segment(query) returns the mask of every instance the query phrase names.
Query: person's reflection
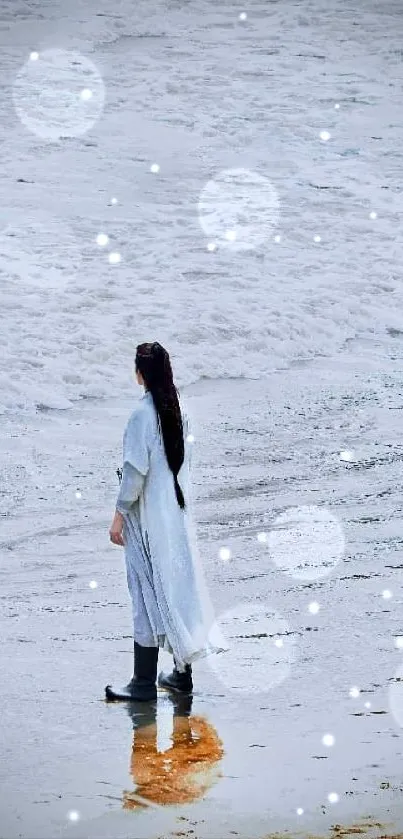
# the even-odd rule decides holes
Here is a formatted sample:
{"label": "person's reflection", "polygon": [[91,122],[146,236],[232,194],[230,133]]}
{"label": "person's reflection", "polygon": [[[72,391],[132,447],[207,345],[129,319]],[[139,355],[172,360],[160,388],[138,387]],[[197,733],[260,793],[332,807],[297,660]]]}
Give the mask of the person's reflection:
{"label": "person's reflection", "polygon": [[187,803],[203,796],[220,775],[217,765],[224,753],[223,745],[215,729],[204,717],[192,715],[192,696],[167,696],[173,707],[173,732],[170,738],[171,745],[163,751],[158,750],[157,735],[157,703],[128,703],[126,707],[133,723],[133,741],[130,765],[130,772],[136,786],[133,792],[123,792],[123,809],[135,809],[147,806],[147,802],[161,805]]}

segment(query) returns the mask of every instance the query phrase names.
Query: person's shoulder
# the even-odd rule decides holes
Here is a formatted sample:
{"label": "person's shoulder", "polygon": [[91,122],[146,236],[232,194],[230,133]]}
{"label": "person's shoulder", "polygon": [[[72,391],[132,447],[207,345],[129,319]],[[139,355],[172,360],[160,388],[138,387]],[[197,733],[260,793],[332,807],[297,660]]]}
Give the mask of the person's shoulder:
{"label": "person's shoulder", "polygon": [[153,439],[158,429],[157,416],[151,394],[148,393],[141,397],[135,406],[128,420],[127,426],[129,433],[142,434],[150,441]]}
{"label": "person's shoulder", "polygon": [[140,398],[134,407],[128,418],[128,425],[138,425],[145,421],[150,415],[150,403],[148,399]]}

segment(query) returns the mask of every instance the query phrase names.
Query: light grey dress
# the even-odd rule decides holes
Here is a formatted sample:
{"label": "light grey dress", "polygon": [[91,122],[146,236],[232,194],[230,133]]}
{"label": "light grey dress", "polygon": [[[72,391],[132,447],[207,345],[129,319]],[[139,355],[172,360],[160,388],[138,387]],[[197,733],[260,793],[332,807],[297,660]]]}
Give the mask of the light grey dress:
{"label": "light grey dress", "polygon": [[177,478],[185,499],[185,509],[181,510],[176,497],[173,475],[168,465],[157,415],[151,393],[146,391],[128,420],[123,437],[123,464],[122,477],[116,508],[124,517],[123,534],[128,586],[133,606],[133,638],[143,646],[159,646],[173,654],[179,670],[184,671],[184,665],[212,652],[221,652],[228,648],[214,615],[201,567],[193,518],[190,479],[191,447],[189,414],[181,398],[180,403],[184,432],[185,457]]}

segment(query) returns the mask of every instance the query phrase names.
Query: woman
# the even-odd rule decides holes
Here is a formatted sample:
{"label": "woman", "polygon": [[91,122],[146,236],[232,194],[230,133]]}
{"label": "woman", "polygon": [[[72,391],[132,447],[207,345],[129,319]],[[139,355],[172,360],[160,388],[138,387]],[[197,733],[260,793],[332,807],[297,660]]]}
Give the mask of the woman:
{"label": "woman", "polygon": [[160,674],[158,683],[161,687],[180,693],[192,693],[192,661],[211,652],[219,652],[226,648],[219,630],[214,624],[213,610],[206,590],[198,556],[192,516],[189,477],[191,444],[189,417],[180,402],[174,382],[168,352],[158,343],[138,344],[135,361],[137,382],[146,389],[139,404],[128,420],[123,439],[123,469],[115,515],[109,532],[112,543],[125,547],[127,579],[133,605],[134,635],[134,674],[129,684],[122,688],[106,686],[106,698],[110,700],[152,700],[157,698],[156,678],[159,646],[174,655],[174,669],[170,675]]}

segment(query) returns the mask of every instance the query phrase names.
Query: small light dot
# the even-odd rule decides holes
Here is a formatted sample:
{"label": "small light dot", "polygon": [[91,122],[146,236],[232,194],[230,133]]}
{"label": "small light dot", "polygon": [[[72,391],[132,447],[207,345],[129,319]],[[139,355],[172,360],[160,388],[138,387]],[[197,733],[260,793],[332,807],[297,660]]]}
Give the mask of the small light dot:
{"label": "small light dot", "polygon": [[329,747],[334,745],[335,741],[335,740],[334,736],[330,734],[327,734],[323,736],[322,741],[323,745],[327,746]]}
{"label": "small light dot", "polygon": [[317,243],[321,242],[321,236],[319,235],[315,235],[313,240],[314,240],[315,243]]}
{"label": "small light dot", "polygon": [[90,580],[89,587],[92,589],[96,589],[98,587],[98,583],[96,581],[92,580],[91,582]]}
{"label": "small light dot", "polygon": [[81,491],[77,490],[75,494],[76,498],[79,499],[83,496],[82,495]]}
{"label": "small light dot", "polygon": [[247,18],[247,14],[245,12],[241,12],[239,15],[239,20],[241,21],[245,21]]}
{"label": "small light dot", "polygon": [[116,252],[111,252],[109,255],[108,260],[109,258],[109,263],[114,265],[120,263],[121,259],[121,257],[120,253]]}
{"label": "small light dot", "polygon": [[304,811],[303,808],[297,808],[297,815],[303,815]]}
{"label": "small light dot", "polygon": [[115,197],[114,196],[111,200],[111,204],[114,205],[116,205],[118,202],[117,198]]}
{"label": "small light dot", "polygon": [[159,173],[160,169],[160,166],[156,163],[155,163],[151,165],[150,170],[153,174]]}
{"label": "small light dot", "polygon": [[328,795],[328,799],[330,803],[336,803],[339,801],[339,797],[337,793],[333,792]]}
{"label": "small light dot", "polygon": [[259,543],[266,543],[267,541],[267,533],[265,532],[259,532],[257,535],[257,539]]}
{"label": "small light dot", "polygon": [[86,88],[82,90],[80,96],[83,101],[87,101],[91,99],[93,95],[92,91],[90,89]]}
{"label": "small light dot", "polygon": [[78,821],[80,817],[78,812],[76,811],[70,811],[68,814],[68,816],[69,820],[74,822]]}
{"label": "small light dot", "polygon": [[33,61],[37,61],[39,58],[39,53],[35,51],[34,51],[30,53],[30,60]]}
{"label": "small light dot", "polygon": [[340,460],[347,462],[351,462],[354,458],[354,454],[352,451],[348,450],[344,450],[340,452],[339,456]]}
{"label": "small light dot", "polygon": [[316,602],[313,602],[309,604],[309,612],[312,614],[316,614],[318,613],[320,609],[320,605]]}
{"label": "small light dot", "polygon": [[282,639],[280,638],[275,640],[275,646],[279,648],[283,647],[284,643]]}
{"label": "small light dot", "polygon": [[228,241],[232,242],[236,240],[236,233],[234,230],[230,230],[225,233],[225,237]]}
{"label": "small light dot", "polygon": [[188,434],[186,439],[189,443],[193,443],[195,439],[193,434]]}
{"label": "small light dot", "polygon": [[222,547],[219,551],[219,556],[221,560],[226,561],[230,559],[231,553],[230,549],[225,547]]}
{"label": "small light dot", "polygon": [[369,215],[370,219],[374,220],[375,219],[377,218],[377,213],[375,211],[371,211]]}
{"label": "small light dot", "polygon": [[99,246],[104,247],[108,244],[109,240],[109,239],[108,235],[103,233],[99,233],[96,238],[96,241]]}
{"label": "small light dot", "polygon": [[323,141],[327,141],[329,140],[331,136],[329,132],[327,131],[323,131],[321,132],[320,133],[320,137]]}
{"label": "small light dot", "polygon": [[337,102],[334,106],[335,109],[340,109],[340,104],[338,103]]}
{"label": "small light dot", "polygon": [[281,241],[281,235],[276,235],[274,238],[274,240],[276,243],[280,243]]}
{"label": "small light dot", "polygon": [[360,694],[360,690],[356,687],[352,687],[349,692],[350,697],[354,698],[358,698],[358,697]]}
{"label": "small light dot", "polygon": [[395,644],[398,649],[402,649],[403,647],[403,636],[397,636],[395,639]]}
{"label": "small light dot", "polygon": [[212,242],[207,244],[207,248],[209,252],[212,252],[216,250],[216,244]]}
{"label": "small light dot", "polygon": [[383,598],[386,599],[390,599],[392,596],[392,592],[389,590],[384,590],[382,593]]}
{"label": "small light dot", "polygon": [[368,710],[371,706],[371,703],[370,702],[366,702],[365,705],[365,706]]}

